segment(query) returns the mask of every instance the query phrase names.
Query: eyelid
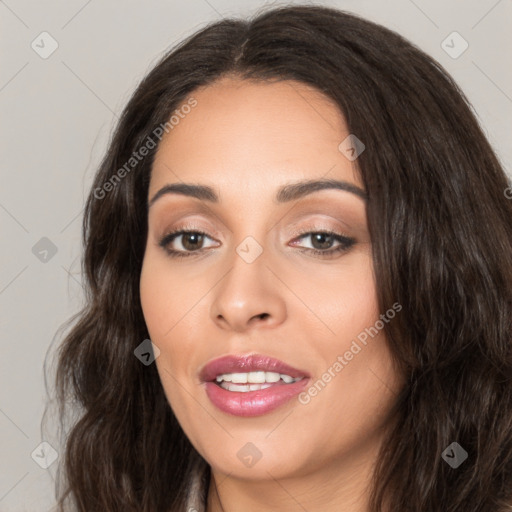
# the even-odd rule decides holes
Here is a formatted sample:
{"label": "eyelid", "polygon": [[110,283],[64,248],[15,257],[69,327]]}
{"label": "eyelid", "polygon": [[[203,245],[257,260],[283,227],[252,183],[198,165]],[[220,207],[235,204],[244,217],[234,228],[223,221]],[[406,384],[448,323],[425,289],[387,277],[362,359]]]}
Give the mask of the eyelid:
{"label": "eyelid", "polygon": [[[349,236],[345,230],[334,227],[329,227],[317,220],[317,221],[303,227],[298,228],[292,227],[292,235],[286,235],[286,238],[290,237],[295,238],[302,236],[300,235],[322,232],[332,232],[345,237],[349,238]],[[204,228],[192,221],[187,220],[182,223],[179,223],[171,229],[165,229],[159,239],[161,239],[171,233],[175,233],[181,231],[195,231],[211,238],[215,237],[222,238],[219,232],[212,228]],[[298,222],[293,223],[298,225]]]}
{"label": "eyelid", "polygon": [[[305,208],[304,210],[300,210],[294,214],[290,223],[293,228],[307,224],[314,227],[314,229],[331,229],[335,231],[343,230],[344,231],[351,230],[355,227],[352,213],[343,212],[343,210],[328,213],[325,205],[319,206],[315,204],[314,206]],[[284,220],[285,224],[288,221]],[[334,227],[329,228],[330,225]]]}
{"label": "eyelid", "polygon": [[161,230],[161,238],[167,234],[174,233],[180,231],[192,231],[204,233],[206,235],[211,238],[213,237],[220,238],[222,237],[221,233],[210,224],[206,226],[202,225],[198,222],[197,223],[193,220],[188,220],[188,219],[181,222],[179,220],[174,227],[166,228]]}
{"label": "eyelid", "polygon": [[[309,224],[304,227],[297,228],[293,228],[293,237],[295,238],[305,234],[324,232],[331,232],[344,237],[351,238],[346,229],[342,229],[334,227],[330,227],[322,223],[322,226],[318,220],[317,223]],[[347,224],[343,223],[345,226]]]}

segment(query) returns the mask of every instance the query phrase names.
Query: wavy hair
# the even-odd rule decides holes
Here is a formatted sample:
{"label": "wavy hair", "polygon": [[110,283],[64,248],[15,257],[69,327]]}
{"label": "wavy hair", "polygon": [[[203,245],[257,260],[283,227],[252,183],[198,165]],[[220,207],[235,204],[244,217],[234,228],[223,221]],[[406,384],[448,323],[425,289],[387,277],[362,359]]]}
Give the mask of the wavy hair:
{"label": "wavy hair", "polygon": [[[367,212],[380,311],[398,302],[404,307],[399,317],[384,326],[392,356],[406,380],[393,412],[397,420],[382,447],[371,488],[370,511],[501,512],[512,510],[512,204],[503,193],[510,183],[462,91],[440,64],[393,31],[349,13],[325,7],[301,5],[275,8],[261,12],[250,19],[226,19],[210,24],[171,49],[143,79],[122,112],[86,202],[83,227],[85,302],[59,347],[55,382],[61,422],[72,411],[75,416],[66,432],[65,452],[59,473],[58,510],[152,512],[183,510],[193,462],[200,457],[179,425],[164,394],[155,365],[145,366],[134,356],[134,350],[148,335],[140,304],[139,281],[147,234],[147,193],[155,148],[117,183],[112,177],[193,92],[227,75],[256,81],[295,80],[315,87],[338,105],[350,131],[366,144],[356,163],[368,195]],[[443,460],[443,451],[456,441],[469,456],[456,470]]]}

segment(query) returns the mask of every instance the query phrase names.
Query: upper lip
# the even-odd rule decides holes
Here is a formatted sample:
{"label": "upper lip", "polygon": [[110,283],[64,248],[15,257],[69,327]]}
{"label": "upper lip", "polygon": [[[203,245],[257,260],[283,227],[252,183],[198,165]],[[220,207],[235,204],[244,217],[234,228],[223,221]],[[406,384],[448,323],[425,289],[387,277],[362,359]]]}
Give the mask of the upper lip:
{"label": "upper lip", "polygon": [[255,371],[263,371],[274,372],[287,375],[293,378],[302,377],[309,377],[308,373],[302,370],[297,369],[279,360],[269,356],[254,354],[249,355],[227,355],[213,360],[207,363],[202,369],[199,374],[200,379],[205,382],[214,381],[218,375],[233,373],[239,373]]}

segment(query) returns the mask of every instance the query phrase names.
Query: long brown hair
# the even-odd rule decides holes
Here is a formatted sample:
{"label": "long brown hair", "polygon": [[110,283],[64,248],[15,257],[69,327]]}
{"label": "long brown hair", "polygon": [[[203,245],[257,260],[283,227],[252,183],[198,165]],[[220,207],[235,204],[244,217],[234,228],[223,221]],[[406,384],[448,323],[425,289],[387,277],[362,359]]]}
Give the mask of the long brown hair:
{"label": "long brown hair", "polygon": [[[505,197],[507,177],[472,112],[468,100],[441,65],[394,32],[352,14],[319,6],[291,6],[264,11],[250,20],[227,19],[209,25],[170,51],[142,81],[125,107],[87,199],[83,225],[85,304],[59,348],[55,381],[62,419],[72,410],[76,416],[68,430],[60,478],[58,510],[159,512],[183,510],[192,461],[199,457],[179,425],[165,396],[154,364],[146,367],[134,355],[134,349],[148,336],[139,299],[139,280],[147,234],[147,194],[153,156],[158,146],[115,181],[114,176],[171,115],[197,89],[227,75],[256,80],[297,80],[315,87],[337,103],[349,128],[367,147],[356,161],[369,198],[367,208],[380,310],[384,311],[397,301],[404,307],[400,315],[385,326],[389,347],[406,383],[395,403],[396,426],[382,447],[371,493],[371,512],[389,511],[502,512],[512,506],[512,202]],[[467,458],[457,469],[443,460],[443,453],[454,441],[467,452]]]}

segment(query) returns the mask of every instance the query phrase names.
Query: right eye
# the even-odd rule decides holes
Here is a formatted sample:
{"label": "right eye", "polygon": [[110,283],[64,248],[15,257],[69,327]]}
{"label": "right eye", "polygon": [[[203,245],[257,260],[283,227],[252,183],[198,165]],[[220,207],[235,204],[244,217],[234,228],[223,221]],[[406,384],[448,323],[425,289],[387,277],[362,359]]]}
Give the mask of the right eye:
{"label": "right eye", "polygon": [[[159,245],[172,257],[186,257],[202,253],[204,249],[202,246],[205,238],[210,238],[206,233],[198,230],[188,230],[179,229],[167,234],[159,241]],[[176,242],[178,246],[181,245],[181,248],[172,247]]]}

